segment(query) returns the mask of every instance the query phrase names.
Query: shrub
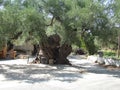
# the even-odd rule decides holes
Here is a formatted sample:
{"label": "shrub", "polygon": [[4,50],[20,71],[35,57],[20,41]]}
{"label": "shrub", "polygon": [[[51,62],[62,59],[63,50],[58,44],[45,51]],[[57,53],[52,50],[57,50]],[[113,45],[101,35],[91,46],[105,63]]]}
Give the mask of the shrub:
{"label": "shrub", "polygon": [[115,52],[109,51],[104,51],[104,56],[115,56],[117,54]]}

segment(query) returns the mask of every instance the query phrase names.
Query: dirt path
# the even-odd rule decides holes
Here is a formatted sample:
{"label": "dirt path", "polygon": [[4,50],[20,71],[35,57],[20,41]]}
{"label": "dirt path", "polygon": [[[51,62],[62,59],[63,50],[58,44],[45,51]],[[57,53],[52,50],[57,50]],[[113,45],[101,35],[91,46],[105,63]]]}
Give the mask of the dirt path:
{"label": "dirt path", "polygon": [[[74,66],[62,65],[57,65],[53,66],[40,64],[38,65],[30,65],[25,62],[28,60],[22,60],[20,64],[18,61],[20,60],[18,60],[0,61],[0,90],[19,90],[23,89],[24,90],[108,90],[119,90],[120,86],[120,71],[118,70],[110,70],[93,63],[84,59],[82,59],[79,57],[69,57],[70,60],[73,65]],[[12,63],[13,62],[15,63]]]}

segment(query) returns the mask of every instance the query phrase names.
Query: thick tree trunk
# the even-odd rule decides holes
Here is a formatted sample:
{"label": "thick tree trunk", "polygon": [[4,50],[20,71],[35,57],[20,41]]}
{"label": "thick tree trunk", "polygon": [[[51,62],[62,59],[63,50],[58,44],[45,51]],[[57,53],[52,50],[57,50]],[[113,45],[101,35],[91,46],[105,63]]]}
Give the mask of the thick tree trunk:
{"label": "thick tree trunk", "polygon": [[64,44],[59,48],[58,57],[56,57],[57,64],[70,64],[68,59],[67,58],[68,55],[72,52],[72,48],[71,45],[65,44]]}
{"label": "thick tree trunk", "polygon": [[70,66],[69,59],[68,61],[67,56],[72,52],[72,48],[71,45],[65,44],[64,44],[60,46],[60,39],[59,35],[55,34],[56,35],[53,35],[49,37],[48,38],[48,42],[42,42],[40,46],[42,53],[42,54],[39,53],[41,63],[45,61],[42,60],[47,60],[47,61],[46,65],[47,63],[50,64],[51,64],[51,60],[53,64],[69,64]]}
{"label": "thick tree trunk", "polygon": [[117,55],[119,58],[120,54],[120,34],[118,37],[118,46]]}

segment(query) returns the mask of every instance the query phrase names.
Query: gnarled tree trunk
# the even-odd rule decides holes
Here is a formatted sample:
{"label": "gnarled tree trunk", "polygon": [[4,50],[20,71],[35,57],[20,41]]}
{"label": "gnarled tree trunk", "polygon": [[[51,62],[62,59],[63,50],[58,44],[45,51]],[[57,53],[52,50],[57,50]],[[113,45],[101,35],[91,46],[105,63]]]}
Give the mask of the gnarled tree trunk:
{"label": "gnarled tree trunk", "polygon": [[72,52],[72,48],[71,45],[65,44],[64,44],[59,48],[58,57],[56,57],[57,64],[70,64],[67,58],[68,55]]}
{"label": "gnarled tree trunk", "polygon": [[[50,64],[50,60],[53,60],[53,62],[51,63],[56,64],[69,64],[70,66],[69,59],[68,61],[67,56],[72,52],[72,48],[71,45],[65,44],[67,43],[60,45],[60,40],[61,40],[59,36],[60,35],[54,34],[56,35],[52,35],[48,37],[47,42],[41,42],[40,47],[40,48],[42,52],[42,56],[39,52],[40,60],[42,63],[43,61],[44,60],[48,60],[48,64]],[[43,57],[46,58],[46,59],[43,59]]]}

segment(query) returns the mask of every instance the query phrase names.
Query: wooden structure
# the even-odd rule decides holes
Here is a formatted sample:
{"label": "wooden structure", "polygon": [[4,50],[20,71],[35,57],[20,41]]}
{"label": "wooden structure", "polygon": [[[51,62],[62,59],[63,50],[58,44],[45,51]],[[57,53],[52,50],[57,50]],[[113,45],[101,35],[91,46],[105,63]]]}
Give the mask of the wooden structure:
{"label": "wooden structure", "polygon": [[8,55],[10,59],[15,59],[16,53],[17,52],[13,50],[15,49],[11,49],[8,54],[7,52],[7,56]]}
{"label": "wooden structure", "polygon": [[8,55],[10,59],[15,59],[16,53],[17,52],[12,49],[8,52],[7,50],[7,46],[5,46],[1,49],[3,50],[0,50],[0,58],[5,59]]}
{"label": "wooden structure", "polygon": [[6,58],[7,52],[7,46],[4,46],[2,50],[0,52],[0,58]]}

